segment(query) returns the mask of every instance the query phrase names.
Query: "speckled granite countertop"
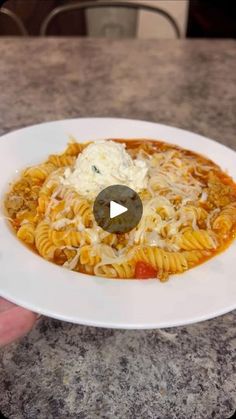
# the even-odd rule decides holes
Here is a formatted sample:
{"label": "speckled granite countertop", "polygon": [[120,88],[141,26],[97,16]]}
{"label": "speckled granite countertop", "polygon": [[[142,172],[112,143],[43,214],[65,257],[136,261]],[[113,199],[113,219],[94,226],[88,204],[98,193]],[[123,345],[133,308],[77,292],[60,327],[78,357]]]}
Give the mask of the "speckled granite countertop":
{"label": "speckled granite countertop", "polygon": [[[213,320],[185,327],[152,331],[124,331],[93,328],[69,324],[42,317],[32,332],[22,340],[2,350],[0,354],[0,409],[6,417],[17,419],[80,419],[111,418],[134,419],[138,418],[173,419],[226,419],[232,415],[236,407],[236,387],[234,358],[236,345],[235,311]],[[55,119],[85,116],[112,116],[144,119],[181,127],[205,135],[236,149],[236,43],[230,40],[218,41],[112,41],[80,39],[2,39],[0,41],[0,134],[27,125]]]}

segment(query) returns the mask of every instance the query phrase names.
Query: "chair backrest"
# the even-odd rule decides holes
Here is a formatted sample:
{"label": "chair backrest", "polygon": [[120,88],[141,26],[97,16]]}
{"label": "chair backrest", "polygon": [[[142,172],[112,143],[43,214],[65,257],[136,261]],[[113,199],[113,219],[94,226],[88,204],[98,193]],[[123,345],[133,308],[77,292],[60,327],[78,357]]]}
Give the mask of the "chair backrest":
{"label": "chair backrest", "polygon": [[22,21],[14,12],[7,8],[3,7],[1,8],[0,9],[0,14],[7,16],[9,18],[10,18],[17,28],[22,36],[27,36],[28,34],[28,33]]}
{"label": "chair backrest", "polygon": [[[131,10],[135,13],[129,16],[129,22],[133,29],[128,30],[123,27],[124,32],[129,37],[135,36],[136,32],[136,23],[134,23],[134,18],[137,22],[137,12],[142,10],[152,12],[160,15],[164,17],[169,22],[172,27],[177,38],[180,38],[180,30],[175,20],[169,13],[162,9],[142,3],[138,3],[121,1],[109,1],[111,0],[102,1],[91,1],[68,4],[57,7],[50,12],[42,24],[40,31],[41,36],[47,35],[49,26],[54,19],[58,16],[67,12],[72,11],[78,10],[83,11],[89,11],[102,9],[111,10],[116,8],[118,10],[125,9],[131,11]],[[122,33],[122,25],[118,26],[116,21],[115,30],[117,37],[124,36],[124,33]],[[109,36],[109,22],[107,26],[102,32],[102,36]]]}

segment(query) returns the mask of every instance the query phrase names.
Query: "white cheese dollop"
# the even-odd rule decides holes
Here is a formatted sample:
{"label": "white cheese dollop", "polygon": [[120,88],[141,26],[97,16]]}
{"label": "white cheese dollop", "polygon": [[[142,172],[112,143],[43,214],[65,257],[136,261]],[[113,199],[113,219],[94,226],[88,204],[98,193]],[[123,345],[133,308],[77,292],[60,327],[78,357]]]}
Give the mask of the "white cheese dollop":
{"label": "white cheese dollop", "polygon": [[118,184],[127,186],[138,192],[147,186],[147,174],[148,168],[146,162],[140,159],[132,159],[125,149],[125,145],[111,140],[94,142],[86,147],[77,159],[73,169],[68,168],[66,169],[62,178],[62,183],[67,186],[73,187],[80,194],[88,198],[94,199],[100,191],[109,186]]}

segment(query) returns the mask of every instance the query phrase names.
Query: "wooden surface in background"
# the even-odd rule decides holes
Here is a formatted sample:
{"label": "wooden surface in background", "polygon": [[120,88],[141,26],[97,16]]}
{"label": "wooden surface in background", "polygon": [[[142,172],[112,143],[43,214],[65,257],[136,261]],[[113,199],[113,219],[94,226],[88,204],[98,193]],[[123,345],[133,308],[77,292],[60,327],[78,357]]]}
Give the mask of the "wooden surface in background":
{"label": "wooden surface in background", "polygon": [[[29,34],[37,36],[39,33],[40,27],[43,21],[52,9],[61,5],[68,4],[68,0],[7,0],[3,5],[3,7],[10,9],[22,20]],[[69,35],[86,35],[86,27],[85,18],[83,12],[72,11],[66,13],[62,16],[55,18],[55,19],[50,26],[49,34],[60,35],[66,34]],[[19,35],[19,30],[13,21],[7,16],[0,14],[0,35]],[[71,0],[70,3],[78,2],[78,0]]]}

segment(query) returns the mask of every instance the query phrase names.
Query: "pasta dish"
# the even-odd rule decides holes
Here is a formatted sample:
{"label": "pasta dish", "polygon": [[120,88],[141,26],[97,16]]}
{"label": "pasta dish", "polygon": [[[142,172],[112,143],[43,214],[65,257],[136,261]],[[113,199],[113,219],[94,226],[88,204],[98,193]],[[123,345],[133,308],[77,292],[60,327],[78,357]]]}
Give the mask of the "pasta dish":
{"label": "pasta dish", "polygon": [[[137,139],[131,140],[116,139],[111,140],[83,143],[71,141],[63,153],[50,155],[45,162],[26,168],[11,186],[5,200],[6,211],[18,238],[45,259],[74,271],[111,278],[134,279],[157,278],[163,281],[167,280],[170,274],[182,273],[195,266],[206,261],[225,249],[235,237],[236,225],[236,186],[231,177],[210,160],[194,152],[160,141]],[[97,225],[93,212],[94,201],[98,193],[108,186],[117,184],[129,186],[139,194],[143,207],[142,218],[136,227],[124,234],[109,233]]]}

